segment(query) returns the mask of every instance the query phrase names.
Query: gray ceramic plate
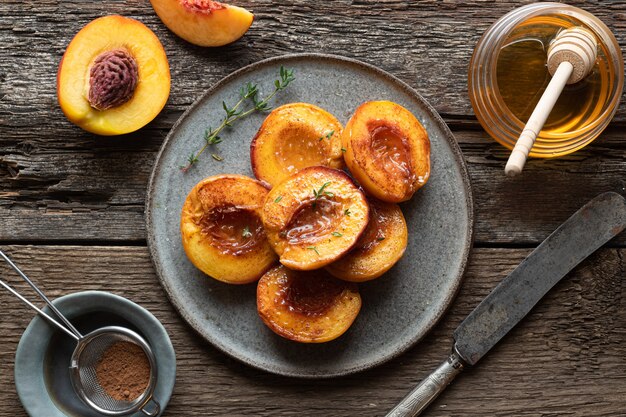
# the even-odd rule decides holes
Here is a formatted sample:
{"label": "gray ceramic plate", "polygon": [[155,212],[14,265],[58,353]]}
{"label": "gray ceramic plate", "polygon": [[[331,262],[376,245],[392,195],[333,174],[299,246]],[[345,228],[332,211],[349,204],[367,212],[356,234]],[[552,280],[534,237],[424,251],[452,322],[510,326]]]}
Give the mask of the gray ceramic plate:
{"label": "gray ceramic plate", "polygon": [[[55,328],[39,316],[35,316],[20,339],[16,353],[14,374],[17,393],[27,413],[32,417],[102,417],[102,414],[92,411],[81,401],[72,388],[68,369],[71,356],[76,344],[73,340]],[[158,320],[144,308],[122,297],[109,293],[97,291],[87,291],[63,296],[53,301],[54,305],[84,334],[101,327],[112,325],[118,325],[130,328],[142,335],[152,348],[157,361],[158,379],[154,394],[164,411],[174,388],[176,369],[176,362],[174,350],[166,330]],[[130,417],[145,416],[140,411]],[[43,311],[52,314],[47,306]]]}
{"label": "gray ceramic plate", "polygon": [[[454,297],[463,275],[472,241],[473,211],[471,192],[467,171],[460,151],[452,134],[433,108],[409,86],[380,69],[347,58],[315,54],[301,54],[268,59],[246,67],[221,80],[188,109],[171,130],[157,159],[148,190],[146,214],[149,247],[160,280],[171,300],[182,316],[197,332],[221,351],[254,367],[278,374],[302,377],[332,377],[357,372],[380,364],[402,353],[422,338],[442,316]],[[222,100],[232,105],[241,86],[250,81],[258,84],[261,92],[270,92],[281,65],[295,70],[296,79],[287,89],[276,96],[275,106],[291,102],[309,102],[330,111],[345,124],[358,105],[368,100],[391,100],[404,106],[415,114],[429,132],[432,155],[432,177],[411,201],[401,205],[410,230],[408,248],[402,260],[382,278],[360,285],[363,302],[361,313],[351,328],[339,339],[325,344],[307,345],[288,341],[274,334],[262,322],[256,313],[255,285],[233,286],[218,282],[204,275],[189,262],[182,247],[179,226],[181,208],[188,192],[201,178],[222,173],[252,174],[249,155],[250,142],[266,115],[256,114],[241,121],[222,135],[224,141],[210,150],[225,158],[222,162],[214,161],[208,151],[193,168],[184,174],[179,169],[189,154],[202,146],[204,129],[219,124],[223,115]]]}

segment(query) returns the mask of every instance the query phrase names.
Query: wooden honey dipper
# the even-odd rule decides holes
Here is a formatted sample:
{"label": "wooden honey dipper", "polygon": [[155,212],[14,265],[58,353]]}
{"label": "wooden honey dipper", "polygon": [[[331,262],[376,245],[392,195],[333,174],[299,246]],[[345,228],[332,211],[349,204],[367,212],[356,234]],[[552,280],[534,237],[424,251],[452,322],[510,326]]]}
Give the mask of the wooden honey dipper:
{"label": "wooden honey dipper", "polygon": [[551,80],[528,120],[507,162],[505,169],[506,175],[511,176],[519,175],[522,171],[529,153],[561,93],[566,84],[571,84],[579,82],[591,72],[597,57],[597,41],[595,35],[588,30],[581,27],[574,27],[560,32],[548,49],[548,70],[552,76]]}

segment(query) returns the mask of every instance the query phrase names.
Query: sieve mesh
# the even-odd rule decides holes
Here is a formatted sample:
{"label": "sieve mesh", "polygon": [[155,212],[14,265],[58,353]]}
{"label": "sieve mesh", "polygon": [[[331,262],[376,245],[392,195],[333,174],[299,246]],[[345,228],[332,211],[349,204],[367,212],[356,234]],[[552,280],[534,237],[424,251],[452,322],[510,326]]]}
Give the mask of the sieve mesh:
{"label": "sieve mesh", "polygon": [[[76,367],[74,378],[75,387],[79,395],[89,403],[112,415],[123,415],[137,410],[152,393],[155,384],[154,361],[152,353],[147,345],[143,344],[128,331],[123,332],[112,330],[95,332],[86,336],[80,343],[75,352],[74,362]],[[98,381],[96,369],[102,357],[109,347],[118,342],[128,342],[141,347],[146,356],[151,367],[150,372],[150,379],[148,385],[142,394],[132,401],[118,400],[109,395]]]}

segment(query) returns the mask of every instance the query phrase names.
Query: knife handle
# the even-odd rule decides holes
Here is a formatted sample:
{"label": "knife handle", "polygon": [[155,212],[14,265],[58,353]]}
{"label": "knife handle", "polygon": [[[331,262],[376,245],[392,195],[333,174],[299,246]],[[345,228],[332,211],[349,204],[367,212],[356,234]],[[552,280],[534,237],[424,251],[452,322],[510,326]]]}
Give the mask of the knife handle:
{"label": "knife handle", "polygon": [[411,417],[418,416],[452,381],[463,369],[464,363],[457,353],[453,352],[446,361],[445,361],[431,374],[425,379],[414,389],[393,409],[385,417]]}

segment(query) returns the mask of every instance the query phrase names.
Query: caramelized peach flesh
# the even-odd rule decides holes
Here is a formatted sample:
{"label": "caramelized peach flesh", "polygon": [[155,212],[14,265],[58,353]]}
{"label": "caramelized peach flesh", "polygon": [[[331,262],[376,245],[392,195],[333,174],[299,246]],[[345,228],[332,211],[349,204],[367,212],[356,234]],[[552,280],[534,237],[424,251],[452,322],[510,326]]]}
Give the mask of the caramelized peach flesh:
{"label": "caramelized peach flesh", "polygon": [[198,183],[190,192],[183,206],[181,221],[181,230],[183,247],[190,261],[203,272],[217,280],[233,284],[243,284],[256,281],[276,261],[276,256],[268,242],[260,218],[260,213],[268,191],[264,186],[254,179],[238,175],[220,175],[207,178]]}
{"label": "caramelized peach flesh", "polygon": [[262,320],[271,330],[283,337],[294,341],[306,343],[321,343],[335,339],[343,334],[352,324],[360,311],[361,299],[356,285],[339,280],[331,276],[323,270],[307,272],[289,270],[283,266],[278,266],[267,272],[260,280],[257,289],[257,309]]}
{"label": "caramelized peach flesh", "polygon": [[69,120],[87,131],[101,135],[118,135],[128,133],[141,128],[155,118],[165,105],[170,93],[170,76],[169,65],[163,47],[154,33],[139,21],[121,16],[113,15],[99,18],[91,22],[78,32],[67,47],[59,66],[57,78],[57,91],[60,107]]}
{"label": "caramelized peach flesh", "polygon": [[408,200],[420,188],[426,183],[430,174],[430,144],[427,132],[413,114],[403,107],[395,103],[387,101],[374,101],[362,104],[355,112],[346,126],[342,135],[342,144],[346,151],[344,157],[348,168],[367,193],[383,201],[394,203]]}
{"label": "caramelized peach flesh", "polygon": [[333,115],[318,107],[307,103],[292,103],[275,108],[266,118],[251,144],[251,157],[252,167],[256,177],[261,181],[272,186],[276,185],[298,171],[311,166],[327,166],[339,169],[343,167],[343,153],[341,149],[341,141],[342,125]]}
{"label": "caramelized peach flesh", "polygon": [[326,267],[326,270],[336,277],[347,281],[358,282],[368,281],[379,277],[391,268],[403,255],[407,245],[408,231],[405,219],[399,206],[395,204],[386,203],[370,198],[370,221],[365,231],[361,236],[354,248],[345,256]]}
{"label": "caramelized peach flesh", "polygon": [[310,270],[320,268],[336,260],[349,251],[366,228],[369,218],[369,208],[363,194],[343,171],[325,167],[309,167],[298,172],[273,188],[266,198],[261,217],[270,243],[280,258],[281,263],[290,268],[300,270]]}
{"label": "caramelized peach flesh", "polygon": [[244,8],[209,0],[150,0],[155,11],[164,24],[174,33],[187,41],[196,45],[210,47],[222,46],[235,41],[244,35],[251,25],[255,16]]}

